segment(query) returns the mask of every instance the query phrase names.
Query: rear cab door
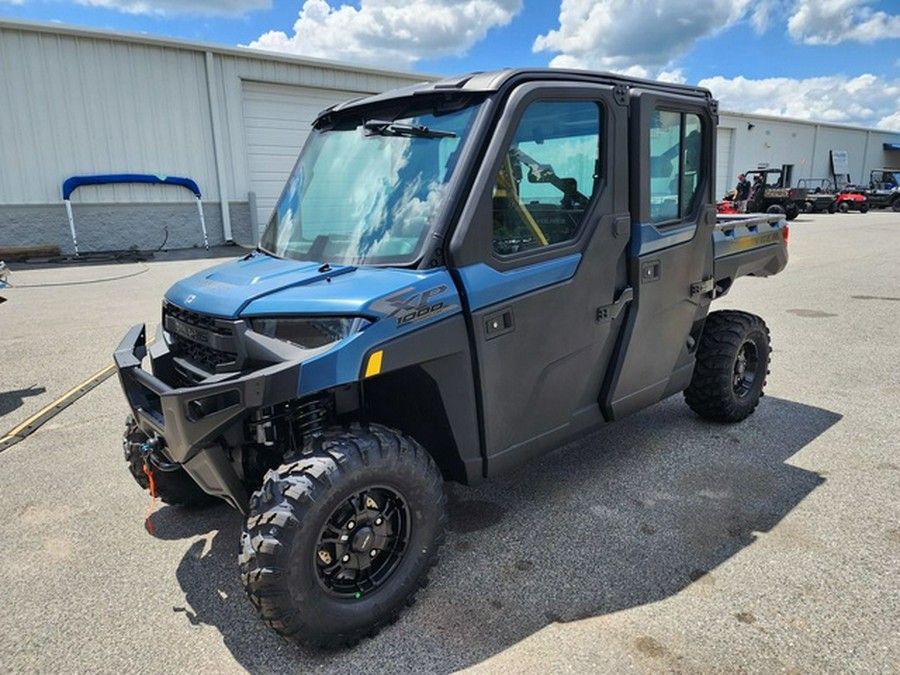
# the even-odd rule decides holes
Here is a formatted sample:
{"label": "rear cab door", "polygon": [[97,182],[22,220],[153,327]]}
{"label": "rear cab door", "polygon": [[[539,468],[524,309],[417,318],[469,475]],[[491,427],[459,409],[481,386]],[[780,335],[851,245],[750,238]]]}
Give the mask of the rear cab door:
{"label": "rear cab door", "polygon": [[629,238],[627,151],[627,98],[623,88],[607,84],[535,81],[520,84],[509,93],[498,116],[471,193],[449,245],[449,260],[468,314],[470,334],[475,353],[481,427],[487,475],[495,475],[603,421],[599,398],[627,304],[627,249]]}
{"label": "rear cab door", "polygon": [[714,187],[716,103],[701,90],[668,91],[637,86],[631,89],[630,142],[631,184],[630,206],[632,225],[628,275],[634,289],[634,300],[629,310],[612,374],[601,400],[607,419],[618,419],[687,388],[693,372],[695,352],[710,301],[707,287],[714,276],[712,235],[716,222]]}

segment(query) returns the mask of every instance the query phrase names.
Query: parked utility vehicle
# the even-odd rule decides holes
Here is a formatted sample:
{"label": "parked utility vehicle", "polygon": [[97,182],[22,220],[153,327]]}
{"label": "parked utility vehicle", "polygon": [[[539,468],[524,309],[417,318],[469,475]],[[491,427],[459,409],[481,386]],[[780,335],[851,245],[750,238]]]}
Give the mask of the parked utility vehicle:
{"label": "parked utility vehicle", "polygon": [[835,200],[835,207],[838,212],[845,213],[855,210],[865,214],[869,209],[869,204],[865,193],[865,189],[857,186],[849,185],[841,189]]}
{"label": "parked utility vehicle", "polygon": [[[777,274],[786,264],[788,228],[779,216],[717,217],[714,198],[716,103],[705,89],[565,70],[511,70],[463,76],[336,105],[319,116],[256,251],[178,282],[166,294],[156,341],[148,347],[143,324],[132,327],[114,355],[133,416],[126,429],[125,454],[135,478],[170,503],[196,503],[218,496],[246,515],[239,562],[243,587],[266,623],[289,640],[312,645],[349,645],[391,621],[419,589],[436,560],[446,519],[443,480],[477,485],[584,433],[683,391],[689,407],[708,419],[734,423],[752,414],[763,392],[770,356],[769,332],[761,318],[738,310],[708,313],[711,300],[728,292],[737,276]],[[153,374],[140,368],[149,353]]]}
{"label": "parked utility vehicle", "polygon": [[798,187],[806,191],[805,201],[802,210],[806,213],[811,213],[826,212],[833,213],[837,210],[836,193],[833,182],[829,179],[825,178],[812,178],[798,180]]}
{"label": "parked utility vehicle", "polygon": [[746,212],[753,212],[775,214],[783,214],[787,220],[794,220],[806,207],[807,189],[800,187],[789,187],[784,172],[780,169],[759,169],[745,172],[747,179],[751,181],[751,193]]}
{"label": "parked utility vehicle", "polygon": [[870,172],[869,188],[865,193],[868,205],[873,208],[890,208],[895,212],[900,211],[900,169],[877,169]]}

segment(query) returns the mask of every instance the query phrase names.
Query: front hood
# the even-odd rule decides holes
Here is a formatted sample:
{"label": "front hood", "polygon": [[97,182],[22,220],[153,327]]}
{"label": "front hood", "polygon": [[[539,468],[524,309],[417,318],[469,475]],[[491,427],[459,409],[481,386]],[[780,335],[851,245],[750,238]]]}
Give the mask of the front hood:
{"label": "front hood", "polygon": [[166,295],[168,301],[201,313],[227,318],[305,314],[334,316],[363,315],[374,318],[396,314],[399,310],[442,300],[447,310],[458,303],[453,286],[445,270],[419,271],[390,268],[374,268],[331,265],[324,271],[321,263],[281,259],[262,254],[258,254],[211,268],[180,281],[170,288]]}
{"label": "front hood", "polygon": [[247,305],[258,299],[287,288],[315,284],[353,272],[355,267],[338,265],[325,267],[319,263],[281,259],[262,254],[253,254],[244,258],[226,263],[203,271],[178,282],[169,289],[165,297],[170,302],[202,313],[227,318],[236,318]]}

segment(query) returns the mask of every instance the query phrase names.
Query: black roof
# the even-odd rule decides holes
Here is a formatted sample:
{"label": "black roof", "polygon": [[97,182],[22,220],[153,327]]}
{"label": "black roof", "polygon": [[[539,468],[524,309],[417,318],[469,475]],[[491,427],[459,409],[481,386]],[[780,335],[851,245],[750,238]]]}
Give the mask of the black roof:
{"label": "black roof", "polygon": [[497,92],[506,87],[532,81],[581,82],[646,89],[700,98],[713,102],[711,91],[701,87],[628,77],[611,73],[569,69],[544,68],[540,69],[508,69],[486,72],[477,72],[418,84],[344,102],[328,108],[322,115],[329,113],[400,98],[443,93],[486,93]]}

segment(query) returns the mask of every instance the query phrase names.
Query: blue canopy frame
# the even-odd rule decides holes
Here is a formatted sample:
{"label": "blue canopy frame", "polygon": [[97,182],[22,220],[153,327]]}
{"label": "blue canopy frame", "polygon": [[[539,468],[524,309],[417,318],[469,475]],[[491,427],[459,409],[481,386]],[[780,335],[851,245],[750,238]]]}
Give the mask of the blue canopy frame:
{"label": "blue canopy frame", "polygon": [[96,185],[132,183],[171,185],[185,188],[191,191],[196,197],[199,216],[203,235],[204,245],[208,251],[209,246],[201,200],[201,193],[199,187],[195,181],[186,177],[148,174],[139,174],[124,173],[120,174],[89,175],[71,176],[62,183],[62,195],[66,207],[76,258],[79,254],[73,216],[71,207],[70,196],[77,188],[87,185]]}

